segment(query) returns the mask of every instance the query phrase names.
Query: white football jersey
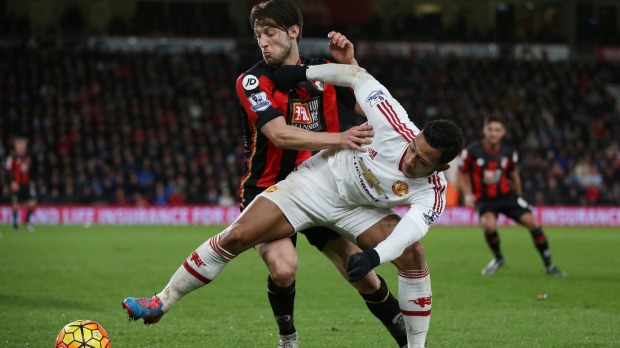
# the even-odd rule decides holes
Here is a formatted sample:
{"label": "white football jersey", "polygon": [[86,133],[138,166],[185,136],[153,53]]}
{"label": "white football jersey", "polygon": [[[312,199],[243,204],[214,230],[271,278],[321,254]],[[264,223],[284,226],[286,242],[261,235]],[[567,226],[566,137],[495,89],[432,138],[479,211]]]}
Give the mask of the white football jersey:
{"label": "white football jersey", "polygon": [[425,221],[428,226],[437,219],[445,207],[445,193],[447,184],[443,173],[436,173],[428,177],[412,179],[405,176],[400,169],[406,151],[410,143],[420,131],[409,119],[407,113],[402,107],[379,82],[373,79],[355,91],[356,97],[375,133],[372,143],[364,146],[368,152],[362,153],[352,150],[342,150],[335,153],[329,160],[340,193],[348,203],[370,205],[387,208],[403,205],[411,205]]}

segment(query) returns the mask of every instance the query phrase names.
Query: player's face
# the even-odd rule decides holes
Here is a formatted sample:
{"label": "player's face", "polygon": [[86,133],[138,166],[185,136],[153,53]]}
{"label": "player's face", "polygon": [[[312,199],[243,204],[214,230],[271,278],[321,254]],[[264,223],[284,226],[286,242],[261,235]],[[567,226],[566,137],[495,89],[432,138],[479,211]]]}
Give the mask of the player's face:
{"label": "player's face", "polygon": [[425,140],[423,133],[419,133],[409,145],[404,157],[401,170],[406,177],[411,178],[419,178],[428,176],[432,174],[436,171],[442,171],[448,168],[449,164],[444,164],[440,165],[441,152],[431,147]]}
{"label": "player's face", "polygon": [[279,28],[271,26],[257,26],[255,28],[255,34],[258,44],[261,49],[263,58],[268,65],[276,67],[286,64],[292,65],[297,63],[297,57],[292,57],[293,45],[296,45],[296,36],[291,36],[290,33]]}
{"label": "player's face", "polygon": [[27,145],[28,144],[24,141],[16,141],[15,144],[15,148],[16,154],[20,155],[24,155],[26,151]]}
{"label": "player's face", "polygon": [[489,122],[483,129],[484,138],[490,145],[494,146],[498,145],[501,141],[505,134],[505,129],[502,123],[498,122]]}

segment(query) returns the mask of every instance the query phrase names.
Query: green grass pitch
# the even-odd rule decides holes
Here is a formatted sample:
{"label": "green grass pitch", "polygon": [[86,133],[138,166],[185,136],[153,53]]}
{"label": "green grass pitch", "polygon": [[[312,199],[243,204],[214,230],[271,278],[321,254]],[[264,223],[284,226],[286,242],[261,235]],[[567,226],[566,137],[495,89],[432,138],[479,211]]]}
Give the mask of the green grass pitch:
{"label": "green grass pitch", "polygon": [[[13,232],[10,226],[2,225],[0,241],[0,347],[52,347],[58,332],[66,323],[78,319],[93,319],[106,328],[114,348],[231,347],[276,347],[277,332],[266,296],[266,268],[253,249],[229,264],[214,282],[184,298],[158,324],[148,327],[139,322],[128,323],[120,302],[127,296],[149,296],[159,291],[190,252],[203,241],[219,231],[221,227],[190,226],[186,227],[38,226],[36,233]],[[480,270],[492,257],[477,227],[434,227],[423,240],[433,284],[433,312],[427,342],[428,347],[620,347],[620,230],[611,228],[546,228],[556,264],[569,273],[567,279],[545,276],[540,259],[526,230],[515,227],[499,229],[507,265],[492,277],[481,277]],[[298,244],[299,268],[297,281],[296,322],[302,347],[396,347],[395,343],[380,324],[367,310],[360,297],[340,276],[332,265],[302,237]],[[376,269],[387,280],[393,293],[398,292],[395,268],[389,264]],[[539,301],[537,294],[548,294],[548,299]]]}

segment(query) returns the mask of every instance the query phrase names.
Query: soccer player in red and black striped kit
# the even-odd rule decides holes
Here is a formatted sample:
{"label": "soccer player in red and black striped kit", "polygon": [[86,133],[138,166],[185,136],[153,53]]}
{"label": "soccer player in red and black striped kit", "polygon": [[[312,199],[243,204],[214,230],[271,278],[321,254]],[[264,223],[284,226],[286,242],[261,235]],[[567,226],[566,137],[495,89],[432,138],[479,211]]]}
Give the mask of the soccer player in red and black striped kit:
{"label": "soccer player in red and black striped kit", "polygon": [[34,228],[31,222],[32,214],[36,206],[36,192],[30,178],[29,173],[31,166],[31,160],[27,154],[27,139],[20,137],[14,139],[14,153],[6,158],[6,168],[10,184],[10,188],[12,195],[13,221],[13,228],[17,231],[19,226],[18,215],[20,202],[26,202],[27,206],[27,212],[25,220],[25,226],[30,232],[34,232]]}
{"label": "soccer player in red and black striped kit", "polygon": [[551,255],[547,238],[532,212],[531,207],[522,197],[522,187],[517,167],[518,163],[518,155],[513,147],[503,142],[506,131],[502,119],[497,116],[490,116],[484,120],[483,131],[483,140],[474,142],[462,151],[457,175],[463,193],[465,197],[465,204],[470,207],[475,207],[479,215],[480,224],[484,231],[486,241],[495,257],[482,269],[482,275],[494,275],[500,267],[504,265],[505,261],[500,249],[500,241],[497,229],[497,215],[501,213],[529,229],[535,246],[541,256],[545,266],[546,273],[550,275],[565,276],[566,272],[562,271],[552,264]]}
{"label": "soccer player in red and black striped kit", "polygon": [[[301,163],[311,156],[311,151],[329,148],[350,148],[363,151],[359,144],[370,143],[364,136],[372,134],[368,126],[357,126],[340,134],[339,103],[355,110],[361,111],[351,90],[327,84],[304,82],[289,92],[277,90],[273,80],[275,71],[279,66],[299,64],[312,65],[329,63],[324,59],[313,59],[300,56],[297,45],[302,35],[303,19],[300,9],[294,2],[286,0],[271,0],[254,6],[250,15],[250,24],[264,58],[250,69],[239,76],[236,86],[237,93],[242,105],[245,134],[246,173],[241,180],[242,209],[248,206],[258,194],[283,179]],[[297,334],[293,318],[297,258],[294,245],[296,241],[296,234],[289,239],[260,244],[256,248],[268,267],[270,274],[268,278],[268,295],[280,333],[279,347],[297,347]],[[372,313],[385,325],[400,347],[407,346],[407,338],[398,301],[390,292],[384,280],[372,272],[362,280],[352,284],[360,293]],[[348,256],[362,250],[335,232],[325,227],[316,227],[302,232],[309,242],[328,257],[346,279],[345,264]],[[332,32],[328,34],[330,54],[340,63],[357,65],[352,44],[343,34]]]}

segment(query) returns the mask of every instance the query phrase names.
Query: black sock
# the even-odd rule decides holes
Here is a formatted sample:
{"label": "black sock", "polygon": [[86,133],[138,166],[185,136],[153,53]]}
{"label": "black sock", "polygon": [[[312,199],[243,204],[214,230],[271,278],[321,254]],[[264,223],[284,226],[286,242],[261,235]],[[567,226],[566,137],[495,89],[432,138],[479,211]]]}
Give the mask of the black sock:
{"label": "black sock", "polygon": [[504,258],[503,257],[500,250],[500,239],[496,229],[495,231],[489,232],[485,232],[485,237],[486,241],[494,255],[497,260],[501,260]]}
{"label": "black sock", "polygon": [[279,327],[279,335],[289,335],[296,332],[293,315],[295,294],[295,281],[289,286],[285,288],[280,287],[275,284],[270,275],[268,278],[268,297],[277,323]]}
{"label": "black sock", "polygon": [[18,212],[17,210],[13,210],[13,224],[14,226],[18,226]]}
{"label": "black sock", "polygon": [[30,222],[31,216],[33,212],[33,209],[32,208],[28,208],[27,211],[26,220],[26,224],[28,224]]}
{"label": "black sock", "polygon": [[371,313],[382,322],[400,347],[407,346],[407,335],[404,321],[400,312],[399,302],[390,292],[383,278],[379,277],[381,284],[380,288],[375,292],[371,294],[364,294],[360,293]]}
{"label": "black sock", "polygon": [[548,242],[544,233],[540,227],[534,230],[530,230],[531,236],[538,251],[542,258],[544,263],[547,267],[551,265],[551,255]]}

